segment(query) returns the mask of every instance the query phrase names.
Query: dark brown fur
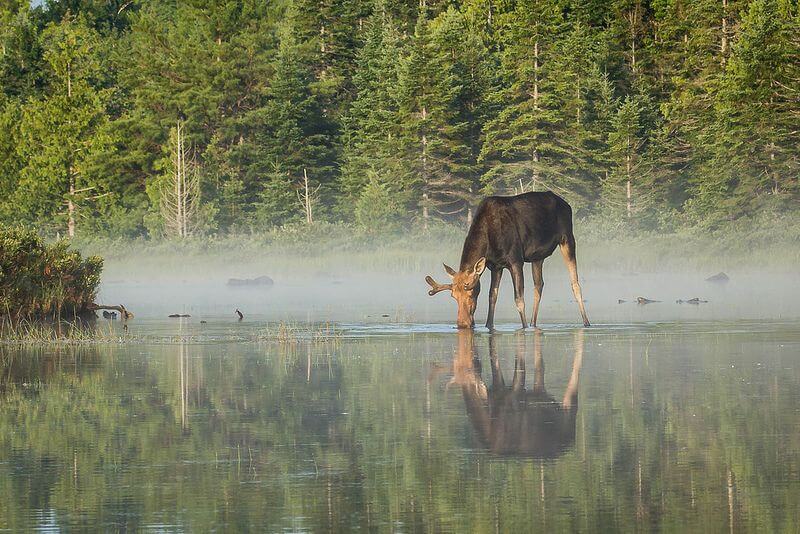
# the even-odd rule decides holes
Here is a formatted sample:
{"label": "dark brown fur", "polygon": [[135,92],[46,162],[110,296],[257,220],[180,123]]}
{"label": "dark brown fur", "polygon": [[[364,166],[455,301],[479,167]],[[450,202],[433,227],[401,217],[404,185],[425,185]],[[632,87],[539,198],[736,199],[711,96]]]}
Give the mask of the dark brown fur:
{"label": "dark brown fur", "polygon": [[572,288],[580,309],[584,324],[589,326],[582,299],[577,273],[571,208],[567,202],[553,192],[533,192],[509,197],[494,196],[485,198],[479,205],[463,246],[459,272],[445,265],[446,270],[453,280],[453,284],[439,285],[429,277],[425,278],[432,287],[430,295],[449,288],[458,305],[458,327],[467,328],[474,326],[474,312],[480,288],[480,276],[486,267],[492,272],[487,327],[493,328],[496,297],[503,271],[509,269],[514,285],[516,302],[523,327],[527,326],[525,316],[523,267],[525,262],[531,262],[534,282],[534,311],[531,323],[535,327],[543,285],[542,262],[560,246],[571,276]]}
{"label": "dark brown fur", "polygon": [[577,331],[575,337],[575,349],[571,375],[560,402],[545,390],[545,367],[541,349],[541,334],[537,331],[534,341],[533,362],[533,383],[531,389],[526,388],[526,341],[525,337],[518,339],[512,382],[507,385],[501,369],[494,335],[489,340],[489,352],[491,367],[491,384],[487,385],[482,377],[480,361],[474,349],[473,332],[463,329],[459,334],[459,347],[453,365],[453,378],[450,383],[459,385],[462,390],[466,411],[481,444],[495,454],[544,458],[555,458],[573,445],[575,440],[575,425],[578,406],[578,385],[583,353],[583,331]]}

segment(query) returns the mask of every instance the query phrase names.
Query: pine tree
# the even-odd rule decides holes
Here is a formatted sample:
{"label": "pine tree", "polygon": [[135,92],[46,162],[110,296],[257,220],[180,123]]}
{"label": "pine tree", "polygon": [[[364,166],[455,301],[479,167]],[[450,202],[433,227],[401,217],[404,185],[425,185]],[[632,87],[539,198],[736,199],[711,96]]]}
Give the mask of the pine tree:
{"label": "pine tree", "polygon": [[[305,168],[313,183],[313,187],[322,186],[321,194],[326,197],[334,183],[334,152],[332,138],[334,132],[331,124],[325,117],[316,95],[312,94],[313,73],[309,64],[305,62],[302,47],[295,41],[293,24],[290,19],[282,29],[280,47],[274,64],[274,75],[270,84],[265,105],[245,115],[242,120],[243,128],[242,152],[249,161],[250,171],[262,176],[274,175],[275,168],[287,173],[292,182],[299,187]],[[266,189],[261,195],[261,204],[265,202]],[[283,182],[272,180],[274,186]],[[274,192],[282,195],[287,192]]]}
{"label": "pine tree", "polygon": [[104,134],[103,125],[107,121],[106,110],[108,92],[95,86],[101,70],[97,58],[98,36],[79,19],[67,17],[60,24],[50,24],[42,34],[44,58],[49,67],[48,90],[43,97],[30,99],[26,102],[20,124],[19,153],[26,163],[20,174],[20,180],[12,199],[25,219],[47,226],[47,221],[55,221],[54,229],[64,229],[70,237],[76,234],[81,206],[99,193],[99,184],[91,180],[86,171],[92,160],[110,151],[110,141]]}
{"label": "pine tree", "polygon": [[485,125],[485,141],[481,157],[490,168],[482,177],[486,192],[505,193],[549,189],[561,194],[580,209],[595,198],[604,164],[605,142],[612,101],[611,87],[602,71],[600,61],[603,51],[598,49],[595,36],[585,24],[567,25],[559,6],[556,2],[542,2],[537,4],[517,6],[515,10],[502,14],[501,39],[503,45],[501,70],[504,84],[489,97],[491,101],[501,104],[500,112]]}
{"label": "pine tree", "polygon": [[448,66],[458,84],[458,92],[455,98],[455,122],[464,124],[463,130],[458,133],[460,140],[466,147],[465,157],[460,161],[459,181],[469,189],[461,193],[465,206],[466,224],[471,223],[473,206],[480,200],[480,179],[485,168],[479,161],[483,140],[483,129],[489,117],[491,107],[485,96],[497,85],[495,73],[498,62],[492,60],[485,42],[488,38],[487,34],[480,30],[484,22],[471,19],[451,6],[440,14],[434,21],[433,42],[439,55]]}
{"label": "pine tree", "polygon": [[704,0],[688,3],[673,0],[656,5],[654,13],[655,36],[653,48],[655,85],[658,91],[654,96],[661,101],[663,121],[654,135],[657,142],[652,143],[650,153],[657,159],[653,163],[654,176],[662,187],[665,202],[680,208],[689,198],[695,188],[690,184],[701,175],[708,189],[723,195],[726,188],[718,172],[719,167],[707,165],[713,157],[708,139],[715,137],[710,128],[715,121],[713,112],[715,95],[730,52],[730,43],[741,3],[734,0]]}
{"label": "pine tree", "polygon": [[[403,196],[404,184],[396,178],[400,173],[398,156],[400,125],[399,117],[398,68],[402,54],[401,39],[392,19],[387,13],[383,2],[378,2],[373,13],[366,22],[364,29],[365,41],[358,53],[356,69],[353,76],[355,97],[344,119],[341,183],[341,195],[339,201],[339,210],[345,218],[353,216],[352,205],[361,195],[362,190],[373,180],[383,185],[394,194]],[[401,203],[408,203],[411,198],[404,198]]]}
{"label": "pine tree", "polygon": [[800,76],[800,43],[797,38],[800,25],[796,5],[778,0],[754,0],[742,19],[739,34],[732,47],[731,54],[722,80],[716,108],[717,120],[714,130],[717,135],[707,141],[715,152],[713,161],[727,176],[731,196],[725,204],[739,212],[747,211],[758,197],[768,194],[778,197],[800,190],[798,179],[799,163],[796,150],[800,144],[800,132],[797,127],[798,91]]}
{"label": "pine tree", "polygon": [[642,104],[637,98],[626,97],[620,104],[615,115],[612,119],[612,127],[609,137],[609,147],[612,160],[609,177],[603,182],[603,202],[608,212],[614,213],[630,220],[641,210],[639,197],[646,191],[641,158],[644,142],[641,119],[643,113]]}
{"label": "pine tree", "polygon": [[400,102],[399,115],[402,126],[401,144],[404,158],[404,183],[415,192],[415,201],[425,226],[431,216],[446,217],[465,212],[471,201],[469,167],[470,148],[467,136],[467,125],[460,113],[457,99],[463,88],[453,70],[452,56],[437,46],[424,6],[416,23],[414,35],[409,45],[408,55],[403,61],[399,81]]}
{"label": "pine tree", "polygon": [[253,218],[259,226],[279,226],[300,221],[302,213],[297,201],[296,193],[298,186],[297,182],[292,176],[290,172],[284,170],[279,163],[275,163],[273,169],[264,177],[262,189],[256,202]]}
{"label": "pine tree", "polygon": [[591,29],[585,23],[575,23],[566,29],[553,46],[549,68],[549,82],[550,94],[548,98],[551,107],[557,111],[559,119],[556,131],[557,139],[551,152],[550,171],[553,176],[549,180],[552,187],[561,189],[561,193],[568,197],[576,209],[587,208],[598,195],[601,181],[609,169],[608,138],[616,110],[612,84],[603,70],[602,59],[607,52],[603,46],[597,44],[600,33]]}
{"label": "pine tree", "polygon": [[41,56],[42,52],[39,36],[40,28],[30,11],[28,2],[21,0],[11,0],[5,5],[0,3],[0,91],[8,96],[23,97],[30,96],[42,82],[44,67]]}

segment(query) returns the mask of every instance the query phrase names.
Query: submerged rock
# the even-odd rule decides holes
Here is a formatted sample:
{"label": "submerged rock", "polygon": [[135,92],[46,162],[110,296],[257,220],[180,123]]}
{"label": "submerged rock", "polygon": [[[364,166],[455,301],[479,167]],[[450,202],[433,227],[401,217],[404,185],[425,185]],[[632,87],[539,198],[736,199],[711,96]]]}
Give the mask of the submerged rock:
{"label": "submerged rock", "polygon": [[713,283],[721,284],[725,284],[729,282],[730,278],[725,272],[720,272],[716,274],[705,279],[705,281]]}
{"label": "submerged rock", "polygon": [[274,280],[270,276],[263,275],[255,278],[249,279],[229,278],[226,285],[233,287],[240,287],[263,286],[271,286],[274,284]]}

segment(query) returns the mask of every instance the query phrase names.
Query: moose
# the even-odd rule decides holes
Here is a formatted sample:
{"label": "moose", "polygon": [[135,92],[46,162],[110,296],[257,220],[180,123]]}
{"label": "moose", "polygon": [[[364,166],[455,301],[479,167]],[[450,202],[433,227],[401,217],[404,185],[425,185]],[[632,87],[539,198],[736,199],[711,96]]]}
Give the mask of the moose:
{"label": "moose", "polygon": [[447,386],[456,385],[461,387],[466,411],[481,445],[497,455],[555,459],[575,444],[578,386],[583,357],[583,330],[575,331],[574,352],[571,372],[563,396],[559,402],[545,390],[545,368],[541,345],[541,331],[537,330],[534,338],[532,387],[526,387],[526,341],[523,335],[517,339],[513,374],[511,384],[506,383],[497,353],[495,333],[489,339],[489,353],[491,368],[491,382],[488,386],[482,377],[480,361],[474,348],[474,332],[462,329],[458,335],[458,349],[453,360],[453,375]]}
{"label": "moose", "polygon": [[570,275],[572,290],[579,307],[584,326],[590,326],[585,309],[577,272],[575,239],[573,233],[571,206],[557,194],[548,191],[526,193],[514,196],[490,196],[480,202],[463,246],[460,267],[457,272],[445,263],[444,267],[451,280],[450,284],[440,284],[428,275],[425,280],[431,287],[430,296],[449,289],[458,306],[457,328],[473,328],[481,275],[487,267],[491,273],[491,284],[489,294],[489,307],[486,325],[490,330],[494,327],[495,307],[503,270],[508,268],[512,277],[516,305],[523,329],[527,326],[524,297],[523,263],[531,262],[534,287],[534,306],[530,325],[536,327],[543,286],[543,263],[559,245]]}

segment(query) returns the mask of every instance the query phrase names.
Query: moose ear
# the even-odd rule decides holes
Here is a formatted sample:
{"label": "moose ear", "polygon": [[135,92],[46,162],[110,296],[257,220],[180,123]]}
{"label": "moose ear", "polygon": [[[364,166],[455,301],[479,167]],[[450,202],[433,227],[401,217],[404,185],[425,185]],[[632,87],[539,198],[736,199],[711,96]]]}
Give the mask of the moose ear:
{"label": "moose ear", "polygon": [[455,276],[457,274],[455,270],[446,264],[443,264],[444,268],[447,273],[451,278]]}
{"label": "moose ear", "polygon": [[479,276],[482,274],[485,269],[486,265],[486,259],[485,257],[481,257],[475,264],[473,269],[474,269],[475,274]]}

